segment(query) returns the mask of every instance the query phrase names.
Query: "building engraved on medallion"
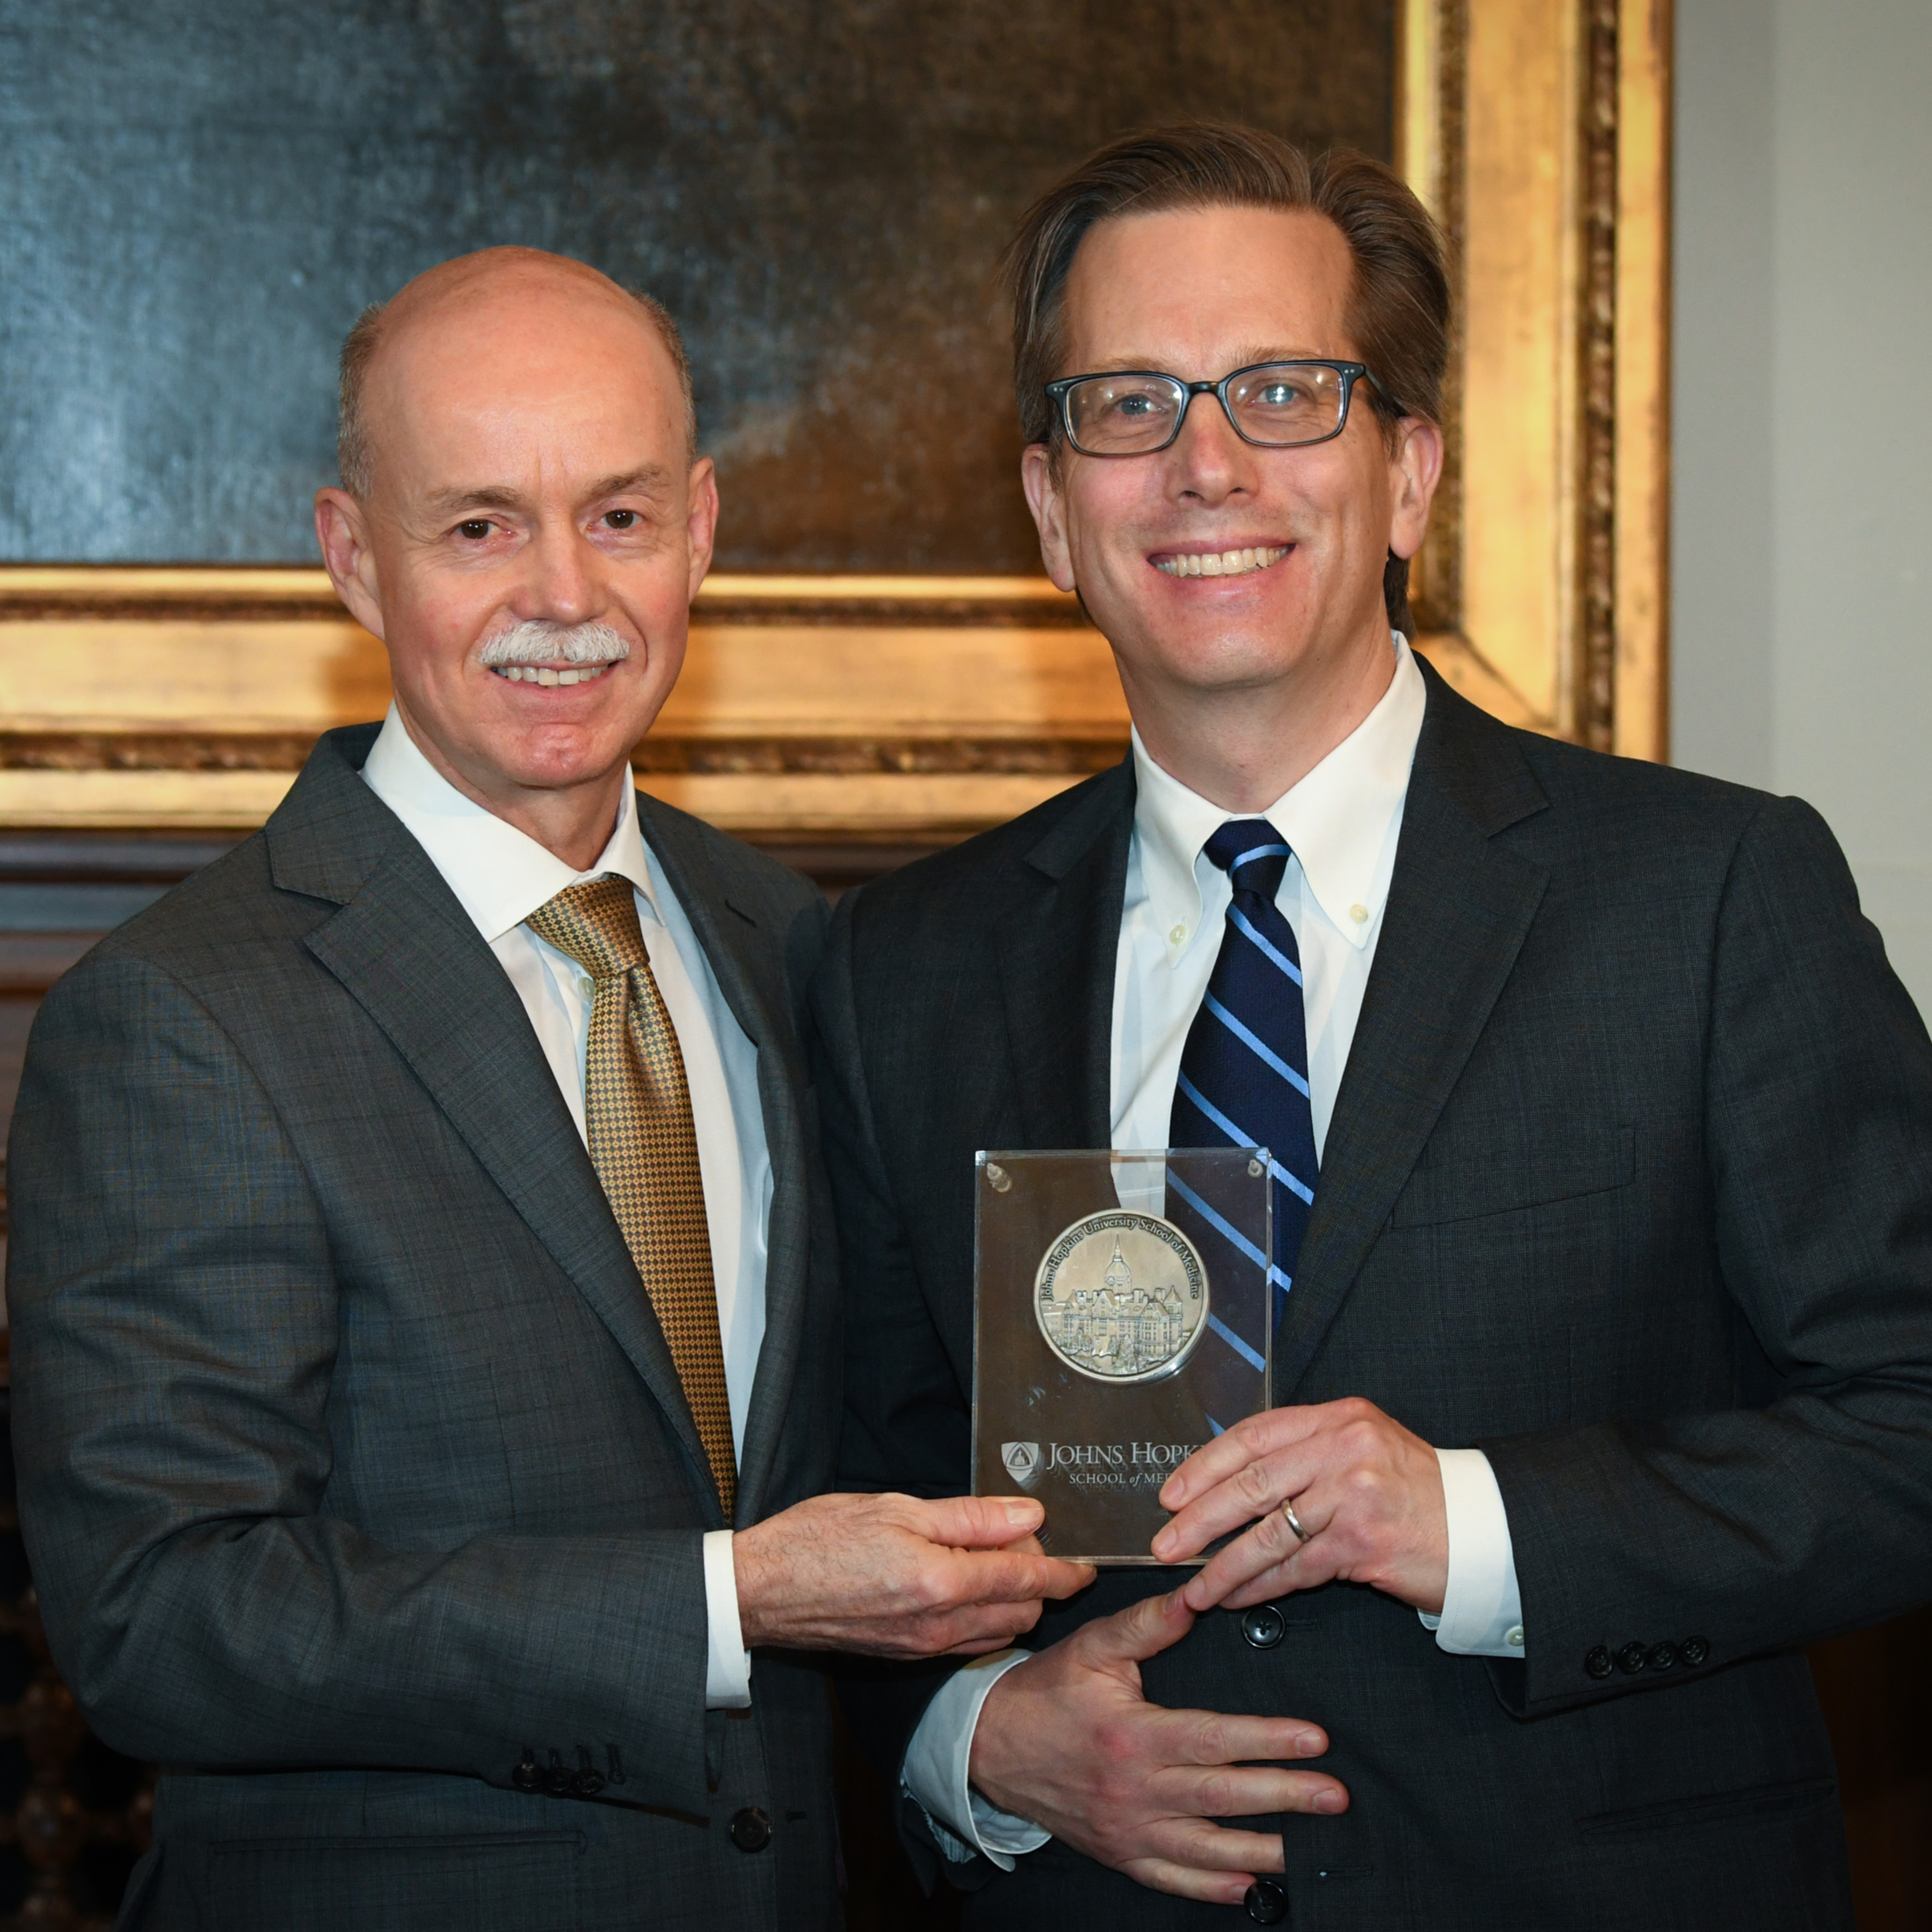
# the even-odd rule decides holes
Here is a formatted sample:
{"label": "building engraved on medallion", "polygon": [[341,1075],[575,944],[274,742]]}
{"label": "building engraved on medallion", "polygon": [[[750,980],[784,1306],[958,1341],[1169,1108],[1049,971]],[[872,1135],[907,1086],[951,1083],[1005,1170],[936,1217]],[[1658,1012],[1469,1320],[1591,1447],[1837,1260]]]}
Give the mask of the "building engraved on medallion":
{"label": "building engraved on medallion", "polygon": [[1154,1216],[1126,1211],[1108,1211],[1085,1217],[1064,1231],[1046,1252],[1036,1277],[1035,1310],[1041,1334],[1057,1357],[1078,1374],[1114,1384],[1148,1382],[1174,1373],[1185,1362],[1205,1330],[1210,1292],[1204,1264],[1189,1238],[1172,1223]]}

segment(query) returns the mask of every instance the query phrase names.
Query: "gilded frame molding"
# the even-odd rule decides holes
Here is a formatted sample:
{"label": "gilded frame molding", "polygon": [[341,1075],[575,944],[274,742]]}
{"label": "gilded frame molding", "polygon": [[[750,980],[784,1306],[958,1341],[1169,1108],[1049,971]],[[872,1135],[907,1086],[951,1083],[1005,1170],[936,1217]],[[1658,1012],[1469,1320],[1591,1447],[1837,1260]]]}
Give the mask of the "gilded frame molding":
{"label": "gilded frame molding", "polygon": [[1416,614],[1443,668],[1460,664],[1466,689],[1513,721],[1628,755],[1660,760],[1668,754],[1666,651],[1669,419],[1670,4],[1658,0],[1403,0],[1400,27],[1398,164],[1442,224],[1448,246],[1457,323],[1446,412],[1451,454],[1427,545],[1414,572]]}
{"label": "gilded frame molding", "polygon": [[[1448,414],[1451,460],[1413,586],[1423,650],[1460,690],[1509,722],[1638,758],[1666,756],[1670,0],[1403,0],[1396,108],[1400,164],[1444,228],[1457,302]],[[717,577],[700,596],[685,676],[635,762],[646,788],[761,842],[895,845],[952,839],[1010,817],[1121,754],[1127,721],[1108,651],[1071,601],[1038,578]],[[243,830],[272,811],[320,730],[381,712],[388,692],[380,646],[345,616],[319,570],[0,567],[0,828]]]}

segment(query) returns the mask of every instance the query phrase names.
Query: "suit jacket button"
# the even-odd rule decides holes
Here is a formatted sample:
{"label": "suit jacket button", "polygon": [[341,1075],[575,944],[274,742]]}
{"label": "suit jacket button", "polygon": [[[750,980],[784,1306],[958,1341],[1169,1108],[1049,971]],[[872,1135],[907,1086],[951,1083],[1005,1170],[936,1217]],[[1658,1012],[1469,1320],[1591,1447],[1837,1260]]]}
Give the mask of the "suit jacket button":
{"label": "suit jacket button", "polygon": [[1645,1646],[1640,1642],[1633,1640],[1621,1648],[1616,1654],[1615,1660],[1618,1668],[1626,1675],[1639,1674],[1646,1667],[1647,1653]]}
{"label": "suit jacket button", "polygon": [[772,1836],[772,1822],[769,1814],[760,1808],[749,1806],[736,1812],[730,1822],[728,1832],[733,1844],[742,1852],[753,1854],[765,1848]]}
{"label": "suit jacket button", "polygon": [[1600,1680],[1610,1676],[1614,1667],[1610,1653],[1605,1646],[1598,1645],[1587,1652],[1583,1664],[1586,1674],[1593,1678]]}
{"label": "suit jacket button", "polygon": [[580,1769],[572,1778],[572,1794],[577,1798],[586,1799],[597,1796],[604,1787],[606,1781],[603,1775],[593,1769]]}
{"label": "suit jacket button", "polygon": [[1285,1620],[1279,1608],[1270,1604],[1252,1606],[1244,1612],[1241,1621],[1242,1634],[1249,1645],[1258,1650],[1270,1649],[1279,1644],[1285,1631]]}
{"label": "suit jacket button", "polygon": [[1700,1666],[1708,1658],[1711,1647],[1707,1639],[1700,1636],[1693,1636],[1685,1640],[1679,1648],[1678,1654],[1682,1662],[1690,1666]]}
{"label": "suit jacket button", "polygon": [[1666,1640],[1652,1646],[1647,1655],[1647,1667],[1655,1671],[1666,1671],[1674,1667],[1678,1660],[1678,1648],[1673,1644]]}
{"label": "suit jacket button", "polygon": [[535,1792],[542,1787],[543,1774],[532,1753],[526,1750],[522,1760],[513,1769],[510,1779],[514,1788],[526,1793]]}
{"label": "suit jacket button", "polygon": [[1252,1922],[1262,1924],[1276,1924],[1287,1919],[1289,1904],[1284,1888],[1276,1882],[1266,1878],[1259,1880],[1250,1886],[1243,1900],[1247,1916]]}

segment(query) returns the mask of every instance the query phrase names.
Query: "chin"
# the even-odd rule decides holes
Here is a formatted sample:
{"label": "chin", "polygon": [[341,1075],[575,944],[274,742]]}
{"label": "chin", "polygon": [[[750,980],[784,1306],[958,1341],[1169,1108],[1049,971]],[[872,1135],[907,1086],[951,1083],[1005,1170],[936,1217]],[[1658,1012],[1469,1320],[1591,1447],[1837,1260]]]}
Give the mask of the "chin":
{"label": "chin", "polygon": [[600,722],[590,724],[548,723],[518,731],[485,748],[486,755],[518,784],[536,789],[559,789],[599,781],[624,762],[642,734]]}
{"label": "chin", "polygon": [[1171,676],[1196,688],[1237,688],[1273,682],[1292,670],[1307,650],[1307,639],[1283,626],[1245,626],[1231,630],[1225,627],[1204,628],[1194,633],[1150,639],[1153,656]]}

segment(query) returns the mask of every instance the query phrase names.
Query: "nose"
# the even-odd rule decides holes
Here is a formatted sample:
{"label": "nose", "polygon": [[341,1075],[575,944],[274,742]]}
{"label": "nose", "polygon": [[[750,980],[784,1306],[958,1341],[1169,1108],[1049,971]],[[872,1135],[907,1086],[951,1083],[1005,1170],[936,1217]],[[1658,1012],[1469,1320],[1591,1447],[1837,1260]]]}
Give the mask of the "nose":
{"label": "nose", "polygon": [[1224,407],[1211,390],[1190,394],[1180,434],[1168,452],[1176,493],[1212,506],[1225,501],[1234,494],[1250,492],[1255,486],[1255,450],[1239,436]]}
{"label": "nose", "polygon": [[604,604],[598,552],[568,520],[545,524],[526,552],[528,566],[522,599],[528,606],[520,616],[567,625],[586,622],[600,614]]}

